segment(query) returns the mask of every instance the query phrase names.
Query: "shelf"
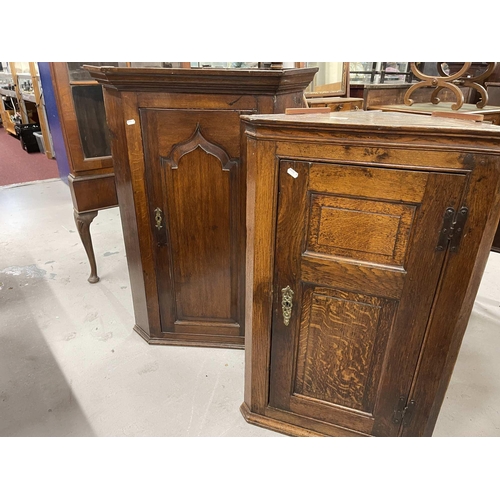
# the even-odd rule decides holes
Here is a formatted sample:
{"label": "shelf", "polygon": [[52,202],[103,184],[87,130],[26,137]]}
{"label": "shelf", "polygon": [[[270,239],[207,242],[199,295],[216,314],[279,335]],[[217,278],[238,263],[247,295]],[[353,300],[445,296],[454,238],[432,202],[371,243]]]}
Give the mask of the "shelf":
{"label": "shelf", "polygon": [[[0,100],[0,114],[4,125],[4,129],[12,134],[16,134],[13,123],[11,126],[10,116],[15,113],[23,124],[38,122],[40,126],[45,146],[46,147],[45,154],[48,158],[54,158],[50,133],[48,126],[46,113],[40,86],[40,78],[36,62],[29,62],[29,72],[17,72],[17,65],[22,69],[27,68],[23,63],[10,63],[9,65],[11,72],[0,72],[0,76],[1,80],[0,85],[5,86],[9,84],[15,85],[14,90],[8,90],[4,88],[0,88],[0,95],[6,97]],[[15,110],[6,109],[9,107],[9,98],[17,100],[13,103]],[[29,87],[24,82],[31,80]]]}
{"label": "shelf", "polygon": [[17,99],[17,96],[15,91],[13,90],[1,89],[0,87],[0,95],[2,95],[15,98]]}
{"label": "shelf", "polygon": [[[22,99],[25,101],[36,103],[36,98],[34,94],[28,93],[24,93],[24,91],[21,95]],[[0,95],[3,95],[8,97],[12,97],[17,99],[17,95],[15,91],[11,90],[4,89],[0,89]]]}
{"label": "shelf", "polygon": [[83,80],[79,81],[74,80],[70,81],[70,83],[72,86],[83,85],[99,85],[99,83],[95,80]]}
{"label": "shelf", "polygon": [[24,101],[33,102],[31,103],[36,103],[36,98],[34,94],[26,93],[21,93],[21,95]]}

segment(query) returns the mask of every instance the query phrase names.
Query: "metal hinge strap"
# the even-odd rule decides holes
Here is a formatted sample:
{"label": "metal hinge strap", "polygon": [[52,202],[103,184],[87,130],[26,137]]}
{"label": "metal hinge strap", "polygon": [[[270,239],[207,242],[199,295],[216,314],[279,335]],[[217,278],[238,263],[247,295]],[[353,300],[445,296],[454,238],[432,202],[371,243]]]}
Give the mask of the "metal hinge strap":
{"label": "metal hinge strap", "polygon": [[451,237],[450,250],[452,252],[457,252],[463,233],[464,228],[468,215],[468,207],[462,207],[458,212],[455,220]]}
{"label": "metal hinge strap", "polygon": [[406,405],[406,397],[401,396],[398,401],[397,405],[392,418],[393,423],[398,424],[402,423],[403,426],[408,426],[411,420],[413,414],[413,410],[416,404],[415,400],[410,400]]}
{"label": "metal hinge strap", "polygon": [[460,244],[468,214],[468,207],[462,207],[455,216],[455,211],[452,207],[448,207],[443,217],[443,223],[439,235],[436,251],[444,251],[450,241],[450,252],[457,252]]}

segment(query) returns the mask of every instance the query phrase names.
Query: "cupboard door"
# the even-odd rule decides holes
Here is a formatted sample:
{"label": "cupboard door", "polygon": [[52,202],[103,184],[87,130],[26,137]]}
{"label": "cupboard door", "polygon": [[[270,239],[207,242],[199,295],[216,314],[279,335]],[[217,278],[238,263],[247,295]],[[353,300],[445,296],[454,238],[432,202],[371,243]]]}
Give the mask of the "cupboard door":
{"label": "cupboard door", "polygon": [[[244,236],[241,223],[244,213],[241,172],[239,162],[239,122],[241,111],[229,110],[211,110],[141,109],[141,118],[147,170],[148,197],[150,201],[150,215],[156,250],[154,257],[157,273],[162,333],[170,339],[243,345],[243,330],[242,326],[244,278]],[[161,214],[162,222],[156,223],[155,213]]]}
{"label": "cupboard door", "polygon": [[369,435],[394,436],[400,432],[401,420],[396,412],[401,404],[407,405],[411,386],[446,251],[437,251],[437,243],[447,207],[459,208],[466,175],[347,165],[281,161],[279,168],[279,181],[269,403],[271,407],[336,425]]}

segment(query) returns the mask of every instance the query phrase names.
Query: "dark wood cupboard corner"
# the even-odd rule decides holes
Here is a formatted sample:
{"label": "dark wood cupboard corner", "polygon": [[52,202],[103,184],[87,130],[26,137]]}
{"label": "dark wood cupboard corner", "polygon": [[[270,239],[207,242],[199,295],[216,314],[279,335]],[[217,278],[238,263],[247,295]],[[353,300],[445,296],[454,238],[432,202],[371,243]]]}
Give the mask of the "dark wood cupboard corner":
{"label": "dark wood cupboard corner", "polygon": [[248,422],[291,435],[362,436],[428,436],[432,434],[474,302],[500,215],[500,127],[398,113],[345,113],[340,121],[328,115],[301,116],[283,115],[242,117],[247,156],[247,263],[246,306],[245,399],[240,411]]}
{"label": "dark wood cupboard corner", "polygon": [[122,221],[135,315],[135,331],[151,344],[161,344],[239,348],[244,347],[245,221],[246,182],[240,149],[240,115],[283,113],[287,107],[305,107],[303,94],[318,68],[289,69],[125,68],[85,67],[103,87],[106,115],[110,129],[117,193]]}

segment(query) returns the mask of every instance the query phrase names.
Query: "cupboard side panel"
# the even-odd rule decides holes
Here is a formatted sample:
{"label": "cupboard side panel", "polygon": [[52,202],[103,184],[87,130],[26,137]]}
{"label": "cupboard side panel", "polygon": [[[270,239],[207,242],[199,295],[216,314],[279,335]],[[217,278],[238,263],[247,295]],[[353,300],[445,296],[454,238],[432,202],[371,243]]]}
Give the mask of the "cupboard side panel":
{"label": "cupboard side panel", "polygon": [[[276,223],[277,162],[274,143],[265,142],[258,145],[256,140],[247,138],[245,163],[247,171],[247,209],[246,218],[247,232],[246,255],[245,364],[245,402],[250,411],[263,414],[268,401],[268,371],[270,351],[270,337],[272,316],[274,261],[274,235]],[[274,168],[273,176],[265,172],[270,168]]]}
{"label": "cupboard side panel", "polygon": [[[134,203],[137,221],[137,233],[139,241],[142,268],[148,312],[150,332],[151,336],[158,337],[161,332],[157,280],[153,257],[154,243],[152,236],[151,218],[148,209],[148,195],[145,183],[145,173],[144,146],[141,128],[141,119],[137,101],[137,94],[133,92],[122,92],[123,121],[127,142],[127,147],[129,166],[134,196]],[[136,123],[129,125],[128,121]]]}
{"label": "cupboard side panel", "polygon": [[138,197],[145,198],[144,173],[144,164],[141,144],[132,132],[126,130],[126,120],[134,118],[139,126],[139,117],[134,105],[134,96],[125,96],[119,92],[105,88],[104,93],[105,105],[107,110],[108,122],[112,139],[111,143],[113,157],[115,161],[115,172],[116,186],[124,237],[136,324],[146,335],[151,336],[159,331],[159,316],[157,310],[157,300],[148,300],[148,295],[156,294],[153,268],[147,264],[151,259],[143,261],[144,255],[151,254],[151,246],[147,229],[149,222]]}

